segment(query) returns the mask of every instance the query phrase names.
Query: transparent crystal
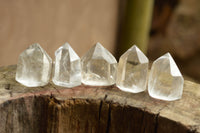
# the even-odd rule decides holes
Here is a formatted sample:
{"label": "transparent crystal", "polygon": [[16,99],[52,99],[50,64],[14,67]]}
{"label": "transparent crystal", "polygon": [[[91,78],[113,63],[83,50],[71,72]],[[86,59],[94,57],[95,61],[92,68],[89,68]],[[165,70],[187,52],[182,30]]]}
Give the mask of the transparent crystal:
{"label": "transparent crystal", "polygon": [[124,91],[135,93],[141,92],[145,90],[146,89],[148,70],[148,65],[149,61],[148,59],[137,46],[134,45],[129,49],[121,56],[119,61],[117,73],[117,77],[116,84],[118,88]]}
{"label": "transparent crystal", "polygon": [[87,84],[85,85],[100,86],[106,86],[110,85],[115,84],[116,76],[117,62],[114,56],[99,43],[98,43],[90,49],[86,54],[86,55],[81,58],[82,76],[82,83]]}
{"label": "transparent crystal", "polygon": [[58,49],[56,50],[55,55],[55,62],[54,66],[53,79],[52,78],[53,83],[59,86],[70,87],[72,87],[77,86],[81,84],[81,72],[80,59],[79,57],[71,47],[68,43],[66,43]]}
{"label": "transparent crystal", "polygon": [[50,78],[52,65],[52,60],[49,56],[41,47],[38,43],[36,43],[32,45],[27,49],[23,52],[20,54],[17,66],[16,77],[16,81],[28,87],[32,87],[43,86],[47,84],[48,84]]}
{"label": "transparent crystal", "polygon": [[149,77],[148,88],[149,95],[154,98],[170,101],[180,99],[182,95],[184,81],[183,77],[180,72],[176,64],[173,59],[169,53],[167,53],[159,58],[153,62]]}

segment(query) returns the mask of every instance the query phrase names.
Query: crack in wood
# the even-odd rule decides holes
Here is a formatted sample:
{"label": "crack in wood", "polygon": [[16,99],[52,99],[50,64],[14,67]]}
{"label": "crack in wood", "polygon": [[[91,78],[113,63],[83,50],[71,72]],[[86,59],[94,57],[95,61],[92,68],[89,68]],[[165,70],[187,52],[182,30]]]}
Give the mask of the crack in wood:
{"label": "crack in wood", "polygon": [[98,119],[100,122],[101,116],[101,112],[103,101],[101,99],[99,107],[99,112]]}
{"label": "crack in wood", "polygon": [[10,84],[6,84],[5,87],[6,90],[10,90],[11,85]]}
{"label": "crack in wood", "polygon": [[107,125],[106,129],[106,133],[109,133],[111,124],[111,104],[109,103],[108,116]]}
{"label": "crack in wood", "polygon": [[143,133],[145,133],[145,127],[146,127],[144,118],[145,116],[145,110],[143,110],[142,116],[141,120],[142,119],[141,125],[144,127],[142,130]]}
{"label": "crack in wood", "polygon": [[158,120],[158,118],[160,113],[159,113],[155,115],[155,124],[154,133],[157,133],[158,129],[158,123],[159,125]]}
{"label": "crack in wood", "polygon": [[105,102],[106,100],[108,95],[106,93],[103,99]]}

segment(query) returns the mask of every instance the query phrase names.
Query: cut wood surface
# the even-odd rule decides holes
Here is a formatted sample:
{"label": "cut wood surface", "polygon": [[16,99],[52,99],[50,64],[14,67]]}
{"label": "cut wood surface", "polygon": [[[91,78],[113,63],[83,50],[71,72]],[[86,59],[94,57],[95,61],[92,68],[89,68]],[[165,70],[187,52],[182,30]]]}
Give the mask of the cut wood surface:
{"label": "cut wood surface", "polygon": [[171,102],[167,102],[154,99],[150,97],[147,92],[135,94],[123,92],[114,86],[104,87],[92,87],[83,85],[69,89],[55,86],[51,83],[43,87],[31,88],[25,87],[14,81],[16,66],[0,67],[0,133],[131,133],[196,133],[200,133],[200,85],[189,81],[185,81],[183,96],[181,100]]}

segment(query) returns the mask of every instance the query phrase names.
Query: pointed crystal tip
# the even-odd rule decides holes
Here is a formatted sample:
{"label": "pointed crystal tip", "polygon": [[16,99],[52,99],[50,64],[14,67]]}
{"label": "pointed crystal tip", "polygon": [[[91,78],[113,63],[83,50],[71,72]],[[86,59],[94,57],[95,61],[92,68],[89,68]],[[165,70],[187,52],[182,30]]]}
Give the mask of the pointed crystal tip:
{"label": "pointed crystal tip", "polygon": [[135,45],[134,46],[134,47],[138,56],[139,59],[141,63],[149,63],[149,60],[148,59],[142,51]]}
{"label": "pointed crystal tip", "polygon": [[35,43],[30,46],[24,51],[20,54],[17,66],[16,77],[15,79],[20,83],[28,87],[33,87],[42,86],[46,85],[49,81],[51,73],[52,61],[52,60],[46,52],[42,48],[38,43]]}
{"label": "pointed crystal tip", "polygon": [[68,53],[71,61],[79,60],[80,58],[77,54],[72,48],[69,43],[65,42],[67,43],[64,43],[61,47],[56,50],[55,55],[56,57],[59,53],[62,54],[63,54],[67,52],[67,55]]}
{"label": "pointed crystal tip", "polygon": [[96,45],[101,46],[103,45],[99,42],[97,42]]}
{"label": "pointed crystal tip", "polygon": [[130,48],[128,49],[134,49],[138,48],[135,44]]}
{"label": "pointed crystal tip", "polygon": [[169,60],[170,69],[171,75],[176,76],[182,76],[181,72],[180,71],[173,58],[169,52],[167,52],[167,53],[160,57],[161,58],[167,58],[165,59]]}
{"label": "pointed crystal tip", "polygon": [[102,45],[102,44],[98,42],[90,49],[94,49],[94,53],[98,53],[98,51],[101,51],[106,50]]}
{"label": "pointed crystal tip", "polygon": [[111,85],[115,83],[116,73],[117,62],[114,56],[106,49],[99,43],[97,43],[81,58],[82,74],[82,83],[89,85],[97,86],[99,85],[104,86]]}
{"label": "pointed crystal tip", "polygon": [[134,45],[129,49],[121,56],[118,64],[117,77],[116,83],[120,90],[125,91],[133,93],[138,93],[143,91],[146,89],[148,70],[148,59],[139,49],[136,45]]}
{"label": "pointed crystal tip", "polygon": [[71,47],[69,44],[70,43],[66,43],[56,50],[55,55],[55,62],[54,69],[53,80],[52,78],[53,83],[59,86],[68,87],[68,88],[77,86],[81,84],[81,74],[80,59],[79,57]]}
{"label": "pointed crystal tip", "polygon": [[41,47],[39,43],[35,43],[31,45],[27,48],[41,48]]}
{"label": "pointed crystal tip", "polygon": [[180,72],[175,62],[170,54],[171,53],[166,53],[166,54],[162,56],[153,62],[149,77],[148,87],[148,91],[150,95],[151,96],[158,99],[169,101],[180,99],[182,95],[184,81],[183,77]]}
{"label": "pointed crystal tip", "polygon": [[62,47],[68,49],[70,47],[71,47],[69,43],[67,42],[65,43],[60,47]]}

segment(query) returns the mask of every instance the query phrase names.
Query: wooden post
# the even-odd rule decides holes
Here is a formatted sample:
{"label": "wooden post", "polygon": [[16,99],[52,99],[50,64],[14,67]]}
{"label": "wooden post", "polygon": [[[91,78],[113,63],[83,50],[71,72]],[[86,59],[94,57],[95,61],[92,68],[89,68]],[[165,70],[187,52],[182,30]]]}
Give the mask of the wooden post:
{"label": "wooden post", "polygon": [[81,85],[81,86],[69,89],[55,86],[51,83],[44,87],[30,88],[25,87],[16,82],[14,78],[16,66],[0,67],[0,133],[109,133],[129,133],[127,132],[143,133],[200,133],[200,85],[189,81],[185,81],[183,96],[181,100],[171,102],[167,102],[153,99],[146,92],[134,94],[123,92],[118,89],[114,86],[106,87],[92,87]]}

